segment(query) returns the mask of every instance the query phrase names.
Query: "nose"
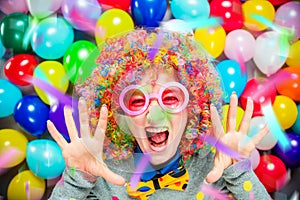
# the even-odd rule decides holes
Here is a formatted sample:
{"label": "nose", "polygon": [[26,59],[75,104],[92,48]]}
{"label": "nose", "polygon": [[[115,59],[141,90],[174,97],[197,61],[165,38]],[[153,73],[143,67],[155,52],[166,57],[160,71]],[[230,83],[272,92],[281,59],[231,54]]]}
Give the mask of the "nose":
{"label": "nose", "polygon": [[165,112],[158,103],[157,101],[153,100],[150,104],[148,108],[146,117],[149,124],[160,124],[164,121],[166,117],[166,113]]}

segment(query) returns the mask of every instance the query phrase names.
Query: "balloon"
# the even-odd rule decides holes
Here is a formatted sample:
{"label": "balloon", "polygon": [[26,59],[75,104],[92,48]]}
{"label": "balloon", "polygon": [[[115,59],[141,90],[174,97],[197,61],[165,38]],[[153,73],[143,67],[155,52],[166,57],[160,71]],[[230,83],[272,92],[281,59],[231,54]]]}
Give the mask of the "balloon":
{"label": "balloon", "polygon": [[64,108],[65,104],[58,102],[54,104],[50,107],[49,118],[49,120],[52,121],[56,128],[60,133],[66,140],[70,141],[70,140],[67,128],[65,122],[64,112]]}
{"label": "balloon", "polygon": [[220,75],[223,83],[222,86],[224,93],[223,100],[227,103],[229,103],[231,93],[235,91],[238,97],[239,97],[243,91],[245,86],[246,86],[247,80],[247,75],[246,73],[242,73],[240,67],[239,63],[233,60],[223,60],[217,64],[216,68]]}
{"label": "balloon", "polygon": [[[79,40],[75,42],[67,49],[67,50],[63,58],[63,66],[69,78],[72,83],[75,83],[78,76],[78,71],[84,61],[88,58],[89,58],[90,54],[97,48],[95,44],[89,41],[85,40]],[[84,70],[86,69],[81,69]]]}
{"label": "balloon", "polygon": [[42,58],[47,59],[57,59],[62,57],[68,48],[73,42],[74,38],[74,32],[71,26],[63,18],[59,17],[49,17],[39,22],[33,32],[31,40],[31,45],[35,53]]}
{"label": "balloon", "polygon": [[[263,128],[267,123],[264,116],[256,116],[251,119],[249,129],[248,136],[251,137],[255,137],[255,136],[259,131],[259,130]],[[259,142],[259,143],[255,145],[257,149],[262,150],[269,150],[273,148],[277,143],[278,141],[276,137],[270,132]]]}
{"label": "balloon", "polygon": [[161,22],[165,15],[167,8],[167,1],[155,0],[132,0],[131,3],[131,11],[133,19],[136,24],[140,26],[153,27],[158,27],[160,22]]}
{"label": "balloon", "polygon": [[187,20],[185,21],[194,20],[203,20],[208,18],[210,13],[210,6],[207,0],[189,0],[185,1],[179,0],[172,0],[170,3],[170,7],[174,18],[178,19]]}
{"label": "balloon", "polygon": [[285,164],[287,167],[291,168],[295,168],[300,167],[300,135],[295,133],[287,133],[287,136],[289,140],[290,146],[290,148],[286,150],[282,150],[279,145],[276,145],[274,149],[274,154],[280,158]]}
{"label": "balloon", "polygon": [[118,8],[124,10],[124,11],[128,11],[129,9],[131,0],[98,0],[98,1],[103,8],[106,9]]}
{"label": "balloon", "polygon": [[212,56],[213,58],[217,58],[223,51],[225,46],[226,34],[226,33],[223,27],[221,26],[215,26],[217,27],[205,28],[198,28],[195,30],[195,34],[194,36],[195,40],[199,41],[204,47]]}
{"label": "balloon", "polygon": [[248,98],[252,98],[254,105],[253,115],[251,116],[262,116],[263,114],[261,108],[261,103],[263,103],[269,101],[274,102],[277,94],[274,84],[265,84],[267,80],[264,78],[251,78],[247,83],[244,90],[239,99],[241,104],[242,109],[246,109],[247,101]]}
{"label": "balloon", "polygon": [[14,54],[18,53],[22,53],[26,52],[30,50],[30,45],[23,42],[29,25],[30,18],[27,14],[19,13],[12,13],[10,14],[5,16],[2,20],[0,24],[0,37],[2,41],[4,47],[8,49],[12,49]]}
{"label": "balloon", "polygon": [[272,4],[273,6],[277,6],[285,3],[291,0],[269,0]]}
{"label": "balloon", "polygon": [[172,19],[170,20],[161,22],[160,27],[164,30],[171,32],[179,32],[183,34],[186,34],[193,35],[194,33],[192,28],[188,28],[189,24],[186,22],[182,20],[178,19]]}
{"label": "balloon", "polygon": [[32,135],[35,136],[39,136],[43,134],[46,130],[46,122],[49,118],[49,110],[48,106],[43,103],[37,96],[31,95],[27,95],[22,98],[17,104],[14,111],[14,118],[17,123],[26,131]]}
{"label": "balloon", "polygon": [[[36,68],[33,76],[47,82],[64,93],[68,90],[69,82],[63,66],[60,62],[56,61],[42,61]],[[41,100],[47,104],[51,105],[57,101],[57,99],[48,94],[47,91],[43,91],[43,90],[36,86],[34,86],[34,88],[37,94],[41,99]]]}
{"label": "balloon", "polygon": [[25,13],[25,15],[28,11],[28,7],[26,1],[27,0],[3,0],[1,1],[0,2],[0,10],[7,15],[13,13],[17,12],[21,13]]}
{"label": "balloon", "polygon": [[285,62],[288,55],[289,49],[289,44],[286,38],[283,38],[278,32],[274,31],[268,31],[261,34],[256,38],[255,51],[253,59],[255,63],[260,71],[268,76],[269,76],[275,73],[282,67]]}
{"label": "balloon", "polygon": [[[227,121],[227,117],[229,108],[229,104],[226,104],[222,106],[223,113],[222,114],[222,124],[225,131],[227,131],[227,126],[226,128]],[[242,120],[244,114],[244,110],[240,107],[238,105],[237,109],[236,120],[236,129],[237,131],[239,127]]]}
{"label": "balloon", "polygon": [[3,79],[0,79],[0,118],[6,117],[12,114],[13,114],[15,106],[17,103],[22,97],[22,93],[20,89],[13,84],[7,80]]}
{"label": "balloon", "polygon": [[268,192],[273,192],[282,188],[286,183],[287,175],[287,171],[285,166],[282,160],[276,156],[272,155],[264,155],[260,157],[260,162],[256,169],[254,171],[261,182],[265,187]]}
{"label": "balloon", "polygon": [[229,31],[243,28],[244,24],[244,20],[242,8],[242,3],[238,0],[212,0],[210,3],[210,16],[221,17],[223,21],[222,27],[227,31]]}
{"label": "balloon", "polygon": [[3,45],[1,38],[0,39],[0,57],[1,59],[4,55],[6,51],[5,47]]}
{"label": "balloon", "polygon": [[263,17],[265,19],[271,22],[274,20],[275,14],[275,9],[273,5],[268,1],[262,0],[249,0],[242,4],[242,8],[245,19],[244,23],[245,27],[249,29],[249,30],[258,31],[262,31],[268,28],[268,25],[254,18],[257,16]]}
{"label": "balloon", "polygon": [[29,142],[28,144],[26,152],[26,159],[29,169],[36,175],[42,178],[49,179],[55,178],[61,175],[66,166],[65,163],[61,150],[57,143],[51,140],[45,139],[39,139]]}
{"label": "balloon", "polygon": [[254,170],[256,169],[259,163],[260,159],[260,155],[258,150],[256,149],[255,148],[251,154],[250,159],[250,160],[253,171]]}
{"label": "balloon", "polygon": [[300,38],[300,26],[299,22],[300,10],[300,2],[296,1],[290,1],[280,6],[276,11],[275,17],[274,20],[274,24],[278,25],[282,27],[290,29],[293,33],[294,35],[294,39]]}
{"label": "balloon", "polygon": [[11,155],[6,159],[8,160],[2,160],[1,158],[1,164],[0,168],[8,168],[13,167],[19,164],[25,159],[26,153],[26,148],[28,140],[27,139],[23,134],[16,130],[10,129],[4,129],[0,130],[0,154],[5,155]]}
{"label": "balloon", "polygon": [[290,47],[289,54],[286,60],[286,64],[289,66],[295,66],[300,67],[300,40],[298,40],[294,42]]}
{"label": "balloon", "polygon": [[84,31],[94,31],[95,29],[96,23],[98,18],[100,17],[102,10],[97,0],[83,0],[79,1],[69,0],[62,0],[62,13],[65,19],[76,29]]}
{"label": "balloon", "polygon": [[227,58],[238,61],[239,62],[246,62],[250,60],[254,56],[255,46],[255,39],[252,34],[245,30],[239,29],[231,31],[227,34],[226,39],[224,50],[224,52]]}
{"label": "balloon", "polygon": [[288,77],[286,79],[276,82],[276,88],[279,94],[286,96],[296,101],[300,102],[300,67],[295,67],[291,66],[289,67],[284,68],[278,73],[283,73],[288,75]]}
{"label": "balloon", "polygon": [[25,75],[26,76],[32,76],[35,68],[38,64],[38,62],[34,56],[29,54],[19,54],[14,56],[13,56],[9,59],[6,62],[4,66],[4,71],[7,78],[13,83],[20,86],[25,86],[31,84],[26,81],[23,81]]}
{"label": "balloon", "polygon": [[99,18],[96,24],[95,36],[96,42],[99,46],[106,38],[110,38],[118,34],[129,31],[134,29],[134,23],[130,15],[126,12],[122,10],[113,8],[107,11],[102,14]]}
{"label": "balloon", "polygon": [[286,96],[281,95],[277,95],[273,104],[274,113],[275,113],[278,120],[280,124],[283,129],[287,129],[291,127],[295,122],[298,114],[296,103],[290,98]]}
{"label": "balloon", "polygon": [[21,199],[42,199],[43,196],[45,191],[46,185],[45,180],[36,176],[29,170],[24,170],[16,175],[10,182],[8,186],[7,195],[8,199],[14,200]]}
{"label": "balloon", "polygon": [[29,10],[30,14],[36,18],[41,19],[46,17],[49,16],[57,11],[61,6],[61,4],[62,0],[46,0],[48,1],[40,0],[26,0]]}
{"label": "balloon", "polygon": [[298,114],[295,122],[293,126],[291,127],[294,132],[300,134],[300,104],[297,105],[297,110]]}

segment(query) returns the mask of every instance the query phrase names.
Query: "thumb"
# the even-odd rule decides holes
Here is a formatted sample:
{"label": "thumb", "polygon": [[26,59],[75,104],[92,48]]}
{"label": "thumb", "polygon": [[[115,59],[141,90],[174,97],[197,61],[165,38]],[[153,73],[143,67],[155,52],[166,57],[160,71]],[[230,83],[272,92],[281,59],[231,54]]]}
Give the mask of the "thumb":
{"label": "thumb", "polygon": [[206,182],[208,183],[212,183],[215,182],[220,179],[224,171],[224,168],[220,165],[215,164],[214,168],[209,172],[206,178]]}
{"label": "thumb", "polygon": [[99,175],[97,175],[102,177],[107,181],[115,185],[122,186],[124,186],[126,182],[125,179],[121,176],[113,172],[106,166],[98,169],[101,169],[101,171],[99,171]]}

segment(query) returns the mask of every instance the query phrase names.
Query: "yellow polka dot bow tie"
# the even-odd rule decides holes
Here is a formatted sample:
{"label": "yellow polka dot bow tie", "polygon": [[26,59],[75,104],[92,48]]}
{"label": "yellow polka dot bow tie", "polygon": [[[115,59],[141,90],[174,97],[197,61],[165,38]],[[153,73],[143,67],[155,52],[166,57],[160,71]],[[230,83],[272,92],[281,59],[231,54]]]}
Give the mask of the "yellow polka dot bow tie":
{"label": "yellow polka dot bow tie", "polygon": [[127,184],[126,189],[129,195],[130,196],[139,200],[146,200],[157,190],[164,188],[166,188],[174,190],[185,191],[186,188],[189,180],[189,175],[187,169],[186,169],[182,166],[181,166],[176,169],[158,178],[154,178],[148,181],[144,182],[139,182],[136,188],[131,188],[130,184]]}

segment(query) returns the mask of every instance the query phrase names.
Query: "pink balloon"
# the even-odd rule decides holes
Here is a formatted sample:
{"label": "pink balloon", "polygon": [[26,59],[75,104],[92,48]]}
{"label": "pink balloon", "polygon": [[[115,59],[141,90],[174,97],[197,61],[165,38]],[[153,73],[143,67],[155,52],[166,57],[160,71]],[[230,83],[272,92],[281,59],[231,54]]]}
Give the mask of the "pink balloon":
{"label": "pink balloon", "polygon": [[28,9],[27,5],[26,0],[1,0],[0,3],[0,10],[4,13],[8,15],[9,14],[15,12],[28,13]]}
{"label": "pink balloon", "polygon": [[274,23],[283,27],[291,29],[294,33],[295,35],[294,39],[296,40],[296,39],[300,38],[300,25],[299,21],[300,17],[300,2],[296,1],[290,1],[280,6],[277,10],[275,14]]}
{"label": "pink balloon", "polygon": [[96,23],[102,12],[102,10],[97,0],[82,0],[78,1],[72,0],[63,0],[61,5],[62,13],[65,19],[76,29],[84,31],[88,30],[90,31],[94,31],[96,24]]}
{"label": "pink balloon", "polygon": [[226,41],[225,45],[224,52],[227,58],[238,61],[246,62],[250,60],[253,56],[255,51],[255,40],[251,33],[245,30],[240,29],[236,29],[228,33],[226,37]]}

